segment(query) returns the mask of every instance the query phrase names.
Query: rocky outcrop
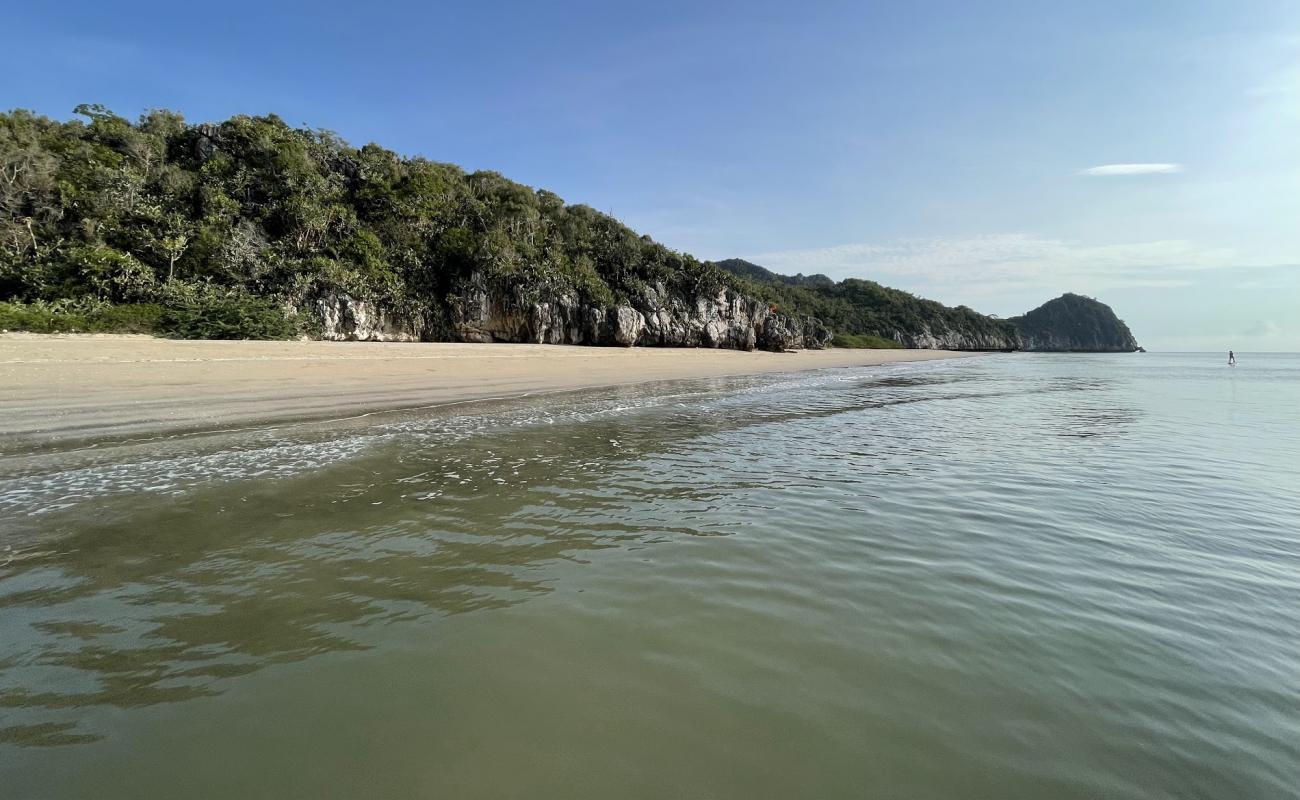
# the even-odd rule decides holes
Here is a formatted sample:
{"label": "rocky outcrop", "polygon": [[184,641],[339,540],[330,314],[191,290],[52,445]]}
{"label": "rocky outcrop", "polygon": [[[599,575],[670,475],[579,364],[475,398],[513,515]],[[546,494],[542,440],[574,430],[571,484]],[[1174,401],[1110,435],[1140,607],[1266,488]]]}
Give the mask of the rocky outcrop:
{"label": "rocky outcrop", "polygon": [[[661,283],[646,286],[624,303],[608,306],[586,304],[573,292],[538,293],[523,286],[494,287],[478,272],[458,283],[447,298],[446,309],[426,309],[427,314],[405,313],[345,294],[327,294],[314,300],[325,340],[426,341],[449,339],[458,341],[623,346],[701,347],[775,351],[824,348],[832,338],[829,329],[814,317],[778,313],[768,305],[729,288],[693,295],[674,292]],[[1139,348],[1131,332],[1108,306],[1090,298],[1068,293],[1024,315],[996,324],[959,330],[922,326],[909,330],[893,330],[891,337],[907,348],[983,351],[1132,352]],[[440,324],[428,324],[436,316]]]}
{"label": "rocky outcrop", "polygon": [[451,298],[452,326],[458,339],[470,341],[500,341],[600,345],[727,348],[746,350],[761,349],[776,350],[824,347],[830,338],[829,330],[813,320],[776,314],[765,304],[725,288],[713,294],[688,296],[670,291],[662,284],[649,285],[625,303],[609,307],[584,305],[574,295],[562,293],[545,299],[529,299],[521,286],[505,292],[491,292],[480,275],[474,275]]}
{"label": "rocky outcrop", "polygon": [[907,348],[922,349],[936,349],[966,351],[1008,351],[1021,348],[1019,337],[1012,332],[1002,333],[965,332],[945,330],[936,332],[927,327],[921,327],[917,332],[897,330],[890,337]]}
{"label": "rocky outcrop", "polygon": [[316,309],[322,323],[321,338],[333,341],[420,341],[423,337],[423,325],[417,320],[382,307],[372,302],[356,299],[346,294],[328,294],[316,299]]}
{"label": "rocky outcrop", "polygon": [[1093,299],[1073,294],[1066,294],[1022,316],[1005,320],[1006,332],[937,330],[924,326],[916,330],[896,330],[891,337],[908,348],[962,350],[1014,350],[1056,352],[1134,352],[1139,347],[1127,325],[1106,305]]}
{"label": "rocky outcrop", "polygon": [[1110,307],[1094,299],[1074,294],[1065,294],[1021,316],[1007,320],[1018,332],[1022,349],[1032,351],[1065,352],[1133,352],[1139,349],[1137,342],[1127,325],[1117,317]]}
{"label": "rocky outcrop", "polygon": [[[647,323],[643,314],[630,306],[622,305],[616,307],[609,321],[612,326],[611,335],[614,343],[623,346],[630,347],[636,345],[645,329]],[[596,309],[591,309],[598,321],[599,313]]]}
{"label": "rocky outcrop", "polygon": [[550,344],[727,348],[745,350],[821,349],[831,340],[830,330],[813,318],[779,314],[761,302],[725,288],[713,294],[684,295],[670,291],[662,283],[648,286],[624,303],[608,306],[586,304],[570,291],[539,296],[525,286],[495,287],[478,272],[459,282],[447,298],[448,327],[444,333],[423,326],[419,320],[343,294],[321,297],[316,304],[322,322],[323,338],[334,340],[399,341],[450,339],[469,342],[514,342]]}

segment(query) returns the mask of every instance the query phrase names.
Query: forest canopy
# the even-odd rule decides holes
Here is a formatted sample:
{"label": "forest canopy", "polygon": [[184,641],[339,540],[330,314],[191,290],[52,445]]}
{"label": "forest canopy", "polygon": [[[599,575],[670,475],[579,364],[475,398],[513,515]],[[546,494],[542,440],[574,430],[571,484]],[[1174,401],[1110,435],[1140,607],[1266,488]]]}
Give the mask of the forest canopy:
{"label": "forest canopy", "polygon": [[[140,331],[187,337],[278,338],[322,333],[321,300],[343,296],[368,302],[397,318],[417,319],[420,338],[455,339],[467,284],[521,308],[563,298],[569,307],[602,315],[628,303],[653,318],[669,302],[676,320],[707,329],[707,319],[690,315],[727,289],[772,311],[794,316],[786,330],[832,331],[841,347],[939,346],[1006,350],[1018,345],[1013,326],[962,307],[952,308],[865,280],[834,281],[822,275],[785,277],[738,259],[713,264],[667,248],[586,205],[569,205],[553,192],[521,185],[491,171],[466,172],[456,165],[400,155],[373,143],[356,148],[329,131],[292,127],[276,116],[236,116],[217,124],[190,124],[172,110],[150,110],[133,122],[99,105],[81,105],[67,122],[19,110],[0,114],[0,329]],[[657,341],[695,342],[708,338],[698,333],[664,335],[656,328]],[[569,340],[590,341],[594,336],[569,332]],[[749,341],[733,331],[731,342]]]}
{"label": "forest canopy", "polygon": [[[903,338],[922,331],[948,332],[986,341],[1006,341],[1005,348],[1015,347],[1016,329],[1006,322],[976,312],[964,305],[954,308],[867,280],[851,278],[836,282],[824,275],[784,276],[742,259],[729,259],[716,264],[741,280],[746,289],[790,312],[815,316],[837,334],[837,346],[883,346],[881,342]],[[854,341],[875,343],[853,345]]]}
{"label": "forest canopy", "polygon": [[[0,305],[0,316],[77,314],[86,322],[105,317],[105,306],[142,305],[137,321],[179,316],[221,320],[208,334],[276,336],[309,329],[313,321],[293,314],[321,292],[343,292],[391,307],[441,308],[453,282],[472,273],[536,293],[571,292],[592,305],[610,305],[655,282],[685,294],[715,291],[736,281],[719,269],[639,235],[618,221],[585,205],[568,205],[554,193],[521,185],[491,171],[466,172],[455,165],[402,156],[372,143],[356,148],[329,131],[290,127],[277,116],[237,116],[218,124],[190,125],[178,113],[155,109],[132,122],[96,104],[77,107],[78,120],[58,121],[21,110],[0,114]],[[205,333],[173,318],[171,332],[184,336]]]}

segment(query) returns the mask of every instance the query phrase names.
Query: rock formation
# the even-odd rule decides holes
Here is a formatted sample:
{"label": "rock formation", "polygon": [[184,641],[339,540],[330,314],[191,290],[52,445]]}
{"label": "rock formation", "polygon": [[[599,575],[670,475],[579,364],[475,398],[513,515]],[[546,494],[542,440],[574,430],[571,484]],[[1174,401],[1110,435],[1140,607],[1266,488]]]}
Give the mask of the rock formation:
{"label": "rock formation", "polygon": [[1020,339],[1012,332],[990,332],[947,330],[934,331],[927,327],[921,327],[918,331],[895,330],[890,337],[906,347],[916,349],[938,349],[964,351],[1008,351],[1020,349]]}
{"label": "rock formation", "polygon": [[1134,352],[1140,348],[1127,325],[1117,317],[1110,307],[1094,299],[1075,294],[1067,293],[1019,317],[1012,318],[1007,321],[1016,328],[1022,350],[1057,352]]}
{"label": "rock formation", "polygon": [[687,295],[670,291],[661,282],[647,287],[626,302],[607,306],[586,304],[569,292],[538,296],[526,286],[492,287],[482,274],[476,273],[459,282],[447,298],[446,326],[432,324],[437,314],[405,314],[344,294],[328,294],[315,300],[322,324],[322,338],[333,340],[388,341],[431,341],[445,339],[469,342],[520,342],[549,344],[726,348],[744,350],[821,349],[831,340],[830,330],[814,318],[776,313],[766,304],[725,287],[714,294]]}
{"label": "rock formation", "polygon": [[336,341],[420,341],[422,326],[412,319],[398,315],[371,302],[356,299],[346,294],[330,294],[317,298],[315,306],[322,323],[321,339]]}

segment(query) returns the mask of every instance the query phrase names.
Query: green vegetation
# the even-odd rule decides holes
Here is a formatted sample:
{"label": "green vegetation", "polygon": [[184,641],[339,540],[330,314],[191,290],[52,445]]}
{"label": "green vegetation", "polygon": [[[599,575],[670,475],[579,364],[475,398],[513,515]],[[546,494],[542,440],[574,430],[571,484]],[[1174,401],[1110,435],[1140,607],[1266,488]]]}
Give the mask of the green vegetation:
{"label": "green vegetation", "polygon": [[141,333],[193,339],[290,339],[302,334],[298,320],[272,301],[259,298],[233,297],[183,301],[167,307],[157,304],[113,304],[92,298],[16,303],[0,302],[0,331],[13,330],[46,333]]}
{"label": "green vegetation", "polygon": [[159,322],[159,332],[179,338],[196,339],[290,339],[300,334],[296,321],[287,316],[283,309],[267,298],[231,298],[205,302],[184,302],[166,309]]}
{"label": "green vegetation", "polygon": [[[20,110],[0,114],[0,328],[45,331],[140,331],[180,337],[285,338],[319,332],[317,301],[346,294],[420,320],[422,336],[452,339],[452,308],[471,275],[493,297],[508,297],[521,304],[564,297],[597,309],[632,301],[656,283],[685,304],[726,287],[759,298],[785,314],[816,316],[837,335],[836,344],[847,347],[948,346],[1015,349],[1020,343],[1015,326],[962,307],[952,308],[865,280],[834,281],[822,275],[785,277],[738,259],[711,265],[665,247],[584,205],[567,205],[553,193],[513,183],[495,172],[467,173],[454,165],[401,156],[372,143],[356,149],[328,131],[291,128],[276,116],[237,116],[218,124],[190,125],[172,111],[150,111],[133,123],[99,106],[82,105],[74,112],[83,119],[61,122]],[[1075,346],[1116,347],[1097,332],[1114,328],[1087,308],[1067,320]],[[1042,317],[1041,310],[1016,321],[1039,341],[1047,342],[1059,319]]]}
{"label": "green vegetation", "polygon": [[926,334],[958,336],[979,349],[997,348],[1015,349],[1017,332],[1009,323],[980,314],[964,306],[953,308],[866,280],[847,279],[838,283],[823,275],[782,276],[739,258],[718,262],[718,266],[738,277],[747,291],[779,307],[782,311],[815,316],[837,334],[836,346],[852,346],[837,343],[844,335],[873,337],[903,342],[892,346],[914,346],[914,338]]}
{"label": "green vegetation", "polygon": [[0,114],[0,301],[5,303],[3,327],[37,330],[151,330],[177,336],[282,337],[310,331],[313,299],[343,292],[399,309],[419,309],[433,335],[447,335],[447,299],[459,280],[478,273],[495,290],[516,292],[522,298],[569,293],[586,302],[607,307],[656,282],[685,295],[737,285],[736,279],[717,268],[643,238],[613,218],[489,172],[467,173],[453,165],[400,156],[372,143],[356,149],[327,131],[291,128],[276,116],[238,116],[216,125],[189,125],[173,111],[150,111],[133,123],[99,106],[79,106],[80,120],[60,122],[21,110]]}
{"label": "green vegetation", "polygon": [[835,333],[831,342],[834,347],[854,349],[897,349],[904,348],[902,344],[894,340],[878,336],[866,334],[857,334]]}
{"label": "green vegetation", "polygon": [[0,302],[0,330],[20,330],[45,333],[86,332],[161,333],[162,307],[154,304],[132,304],[112,305],[92,300],[64,300],[52,302],[37,301],[29,304]]}
{"label": "green vegetation", "polygon": [[1068,292],[1021,316],[1007,320],[1019,330],[1026,349],[1053,351],[1100,352],[1131,352],[1138,349],[1138,345],[1128,326],[1118,318],[1110,307],[1094,299]]}

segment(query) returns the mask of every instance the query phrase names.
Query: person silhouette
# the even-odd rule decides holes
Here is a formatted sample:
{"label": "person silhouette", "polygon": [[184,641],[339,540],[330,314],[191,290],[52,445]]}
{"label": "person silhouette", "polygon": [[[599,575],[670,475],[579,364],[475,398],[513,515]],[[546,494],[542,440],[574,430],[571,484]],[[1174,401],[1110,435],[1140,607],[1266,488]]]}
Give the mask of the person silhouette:
{"label": "person silhouette", "polygon": [[1235,366],[1236,362],[1235,356],[1234,352],[1230,350],[1229,353],[1228,366]]}

